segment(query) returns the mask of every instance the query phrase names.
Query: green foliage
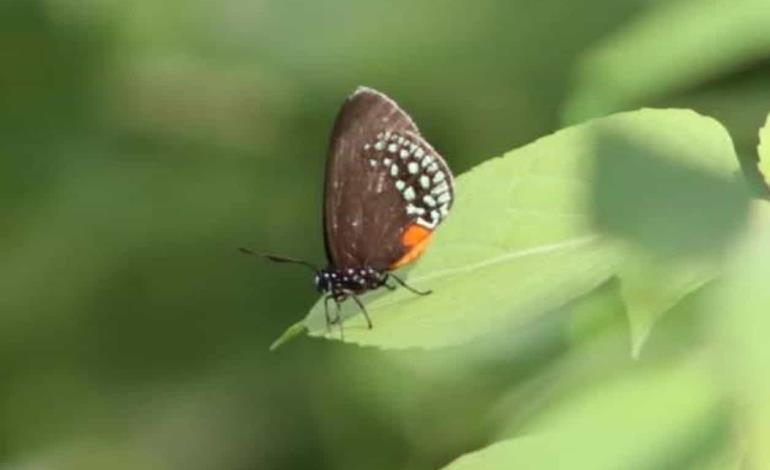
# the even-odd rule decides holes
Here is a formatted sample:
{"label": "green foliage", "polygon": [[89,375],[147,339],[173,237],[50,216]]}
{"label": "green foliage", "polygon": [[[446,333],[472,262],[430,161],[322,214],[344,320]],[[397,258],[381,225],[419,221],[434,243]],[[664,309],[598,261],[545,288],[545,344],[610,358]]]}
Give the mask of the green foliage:
{"label": "green foliage", "polygon": [[741,428],[750,450],[747,460],[753,468],[766,468],[770,461],[770,451],[767,445],[770,440],[770,405],[767,400],[770,395],[770,352],[767,335],[770,330],[770,317],[767,310],[770,305],[770,291],[767,284],[770,274],[770,204],[765,201],[758,201],[754,204],[751,228],[737,246],[724,282],[713,291],[704,306],[710,318],[709,325],[715,342],[714,355],[719,370],[725,379],[730,398],[737,405]]}
{"label": "green foliage", "polygon": [[[498,0],[427,2],[236,0],[102,2],[98,0],[4,0],[0,10],[0,468],[315,469],[417,470],[443,467],[469,451],[503,440],[501,452],[514,445],[514,458],[544,464],[569,438],[582,445],[569,467],[628,459],[620,464],[712,469],[768,468],[767,256],[761,204],[753,203],[748,218],[729,138],[716,122],[686,112],[648,111],[648,118],[625,116],[629,130],[606,129],[572,145],[583,127],[568,129],[511,153],[573,179],[529,178],[506,156],[461,177],[481,200],[468,199],[439,231],[435,245],[408,275],[415,284],[433,287],[435,300],[398,294],[366,299],[378,308],[373,332],[362,331],[360,317],[350,317],[345,340],[361,342],[379,337],[397,349],[350,347],[338,341],[297,341],[274,355],[265,346],[293,319],[299,320],[276,345],[307,330],[298,317],[316,298],[306,271],[256,262],[235,252],[244,245],[317,261],[323,256],[319,208],[329,127],[341,100],[358,85],[376,86],[399,100],[459,175],[492,156],[555,132],[563,125],[639,107],[692,109],[726,126],[756,198],[768,197],[756,162],[757,130],[767,119],[770,90],[767,1],[714,0]],[[521,184],[492,206],[515,202],[518,213],[496,213],[497,225],[472,215],[493,196],[473,177],[496,169],[521,171]],[[438,279],[434,267],[523,251],[525,256],[474,270],[495,280],[467,293],[479,309],[464,308],[466,272]],[[548,235],[552,242],[591,236],[591,242],[553,253],[539,252]],[[765,123],[759,154],[767,175],[769,124]],[[468,235],[495,242],[463,247],[450,242]],[[637,435],[650,454],[641,455],[624,437]],[[650,436],[646,411],[660,423],[658,436]],[[577,218],[545,217],[561,210],[577,210]],[[462,318],[445,309],[451,300],[466,312]],[[422,310],[429,300],[450,313]],[[558,154],[527,158],[540,147]],[[491,174],[493,190],[507,175]],[[326,334],[318,316],[313,334]],[[494,289],[487,303],[477,298]]]}
{"label": "green foliage", "polygon": [[691,360],[649,370],[639,370],[632,374],[589,387],[574,394],[563,403],[558,403],[532,423],[531,435],[502,441],[481,450],[465,455],[446,467],[447,470],[489,470],[519,468],[553,469],[558,468],[612,469],[625,468],[685,468],[697,447],[706,442],[713,442],[726,428],[726,423],[719,419],[721,406],[719,393],[710,379],[707,363],[702,360]]}
{"label": "green foliage", "polygon": [[638,17],[635,21],[593,48],[581,61],[577,69],[578,76],[576,89],[565,105],[564,117],[567,122],[578,122],[585,119],[623,110],[687,87],[693,87],[702,81],[718,77],[727,70],[768,55],[770,51],[770,37],[767,33],[767,25],[770,21],[770,4],[764,0],[749,0],[738,2],[730,0],[685,0],[651,4],[648,12]]}
{"label": "green foliage", "polygon": [[[740,225],[747,201],[735,176],[739,168],[728,135],[717,122],[684,110],[646,110],[603,118],[564,130],[477,167],[457,179],[457,201],[451,218],[438,230],[435,244],[409,274],[409,283],[435,292],[419,299],[402,288],[394,293],[369,293],[363,299],[376,328],[368,329],[354,302],[343,304],[344,335],[327,327],[323,299],[315,305],[303,323],[311,335],[388,348],[435,348],[465,343],[513,325],[521,325],[590,291],[615,274],[620,278],[634,336],[634,350],[637,354],[655,319],[714,275],[712,254],[721,250]],[[662,262],[662,257],[695,245],[686,261]]]}
{"label": "green foliage", "polygon": [[[516,436],[456,459],[447,469],[544,468],[677,468],[695,465],[716,468],[739,468],[746,452],[733,435],[726,405],[734,394],[759,416],[767,415],[763,399],[769,392],[766,365],[770,360],[755,317],[768,302],[750,290],[767,291],[755,280],[769,278],[765,242],[770,231],[770,205],[756,203],[749,221],[750,201],[728,133],[715,121],[689,111],[669,109],[622,113],[568,128],[477,167],[457,179],[458,201],[452,218],[440,230],[435,245],[409,274],[411,284],[435,290],[431,296],[416,298],[404,292],[369,294],[365,301],[376,328],[368,330],[354,304],[345,305],[345,336],[327,329],[322,300],[315,305],[304,321],[291,326],[276,345],[302,333],[382,348],[437,348],[467,343],[494,343],[490,338],[552,314],[575,314],[576,341],[597,344],[596,329],[618,308],[604,288],[589,296],[589,302],[572,302],[614,276],[619,282],[619,294],[629,323],[633,356],[638,358],[659,318],[723,272],[726,260],[748,260],[731,270],[738,279],[708,293],[715,299],[707,306],[725,354],[750,358],[744,367],[730,372],[738,383],[752,382],[752,386],[732,393],[711,377],[713,351],[701,346],[657,365],[619,368],[617,378],[598,375],[596,382],[574,383],[564,398],[554,395],[549,406],[512,430]],[[770,434],[764,418],[748,418],[753,445],[759,450]],[[748,235],[760,252],[736,257],[736,249]],[[571,365],[593,361],[597,352],[586,348]],[[746,311],[736,322],[724,312]],[[762,463],[770,458],[758,450],[753,457]],[[750,288],[748,297],[738,285]]]}

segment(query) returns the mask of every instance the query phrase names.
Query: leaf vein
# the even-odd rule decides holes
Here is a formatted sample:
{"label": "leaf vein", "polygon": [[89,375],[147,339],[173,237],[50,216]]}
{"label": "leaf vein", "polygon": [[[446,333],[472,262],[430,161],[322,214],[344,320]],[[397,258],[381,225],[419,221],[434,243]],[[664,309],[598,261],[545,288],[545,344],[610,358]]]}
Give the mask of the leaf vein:
{"label": "leaf vein", "polygon": [[414,281],[424,281],[432,279],[444,277],[458,273],[468,272],[520,258],[534,255],[550,253],[580,246],[587,244],[599,238],[599,235],[591,235],[589,236],[572,239],[561,242],[528,249],[515,251],[498,256],[486,259],[479,262],[456,268],[446,269],[433,272],[424,276],[418,276],[410,280]]}

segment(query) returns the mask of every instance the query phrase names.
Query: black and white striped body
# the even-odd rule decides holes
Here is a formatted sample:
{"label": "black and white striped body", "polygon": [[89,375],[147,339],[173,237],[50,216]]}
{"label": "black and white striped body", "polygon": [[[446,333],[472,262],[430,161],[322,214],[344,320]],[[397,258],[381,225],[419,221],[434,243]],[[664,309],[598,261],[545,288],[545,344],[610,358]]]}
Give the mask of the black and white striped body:
{"label": "black and white striped body", "polygon": [[362,268],[352,268],[342,269],[327,267],[316,274],[315,279],[315,283],[319,292],[331,295],[336,301],[341,301],[352,295],[357,294],[376,289],[384,285],[389,277],[387,273],[376,270],[370,267]]}

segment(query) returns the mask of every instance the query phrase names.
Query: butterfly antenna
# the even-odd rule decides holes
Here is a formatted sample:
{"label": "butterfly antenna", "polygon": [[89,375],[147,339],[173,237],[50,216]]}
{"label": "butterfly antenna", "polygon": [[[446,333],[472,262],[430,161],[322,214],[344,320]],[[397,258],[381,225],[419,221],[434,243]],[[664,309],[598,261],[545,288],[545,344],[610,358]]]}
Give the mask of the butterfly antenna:
{"label": "butterfly antenna", "polygon": [[239,251],[243,253],[268,259],[268,260],[279,263],[287,263],[304,265],[310,269],[314,272],[320,271],[320,268],[306,261],[273,254],[267,253],[261,253],[255,252],[249,249],[241,247]]}

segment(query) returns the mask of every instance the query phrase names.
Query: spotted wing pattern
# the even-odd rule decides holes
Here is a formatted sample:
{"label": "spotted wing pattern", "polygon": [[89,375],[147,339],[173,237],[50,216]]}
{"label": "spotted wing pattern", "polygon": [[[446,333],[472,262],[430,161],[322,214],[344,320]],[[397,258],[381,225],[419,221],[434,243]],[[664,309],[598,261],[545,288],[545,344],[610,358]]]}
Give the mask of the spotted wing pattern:
{"label": "spotted wing pattern", "polygon": [[330,265],[339,268],[353,268],[372,267],[379,270],[395,269],[416,259],[426,247],[433,231],[448,215],[454,199],[452,174],[441,156],[423,139],[411,118],[392,100],[383,94],[368,88],[360,88],[343,103],[332,134],[325,186],[324,224],[327,253]]}

